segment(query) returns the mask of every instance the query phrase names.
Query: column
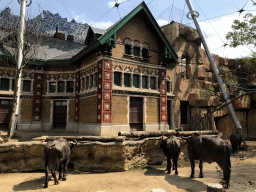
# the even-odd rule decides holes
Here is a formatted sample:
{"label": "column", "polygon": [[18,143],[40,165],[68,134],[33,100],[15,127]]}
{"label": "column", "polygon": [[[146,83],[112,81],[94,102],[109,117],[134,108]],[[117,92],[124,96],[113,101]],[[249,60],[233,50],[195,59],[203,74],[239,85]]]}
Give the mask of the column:
{"label": "column", "polygon": [[42,104],[43,86],[43,74],[41,73],[34,73],[33,93],[33,100],[32,117],[32,121],[41,121],[42,115]]}
{"label": "column", "polygon": [[160,105],[160,123],[166,123],[166,125],[168,120],[167,113],[167,103],[166,86],[166,70],[164,69],[160,69],[159,72],[159,85],[160,97],[159,95],[160,103],[159,101]]}
{"label": "column", "polygon": [[112,65],[112,60],[104,59],[103,59],[98,62],[98,79],[97,98],[97,122],[100,123],[112,123],[112,82],[113,78]]}
{"label": "column", "polygon": [[79,95],[80,91],[80,71],[77,71],[76,73],[75,88],[75,105],[74,120],[75,122],[79,122],[79,103],[80,99]]}

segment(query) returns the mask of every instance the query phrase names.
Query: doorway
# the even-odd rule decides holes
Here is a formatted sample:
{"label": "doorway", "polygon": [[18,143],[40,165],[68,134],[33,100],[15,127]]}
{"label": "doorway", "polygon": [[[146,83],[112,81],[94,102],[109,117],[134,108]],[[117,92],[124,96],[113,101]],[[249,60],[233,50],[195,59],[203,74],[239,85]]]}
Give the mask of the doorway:
{"label": "doorway", "polygon": [[142,131],[143,129],[143,98],[135,97],[130,97],[130,112],[129,121],[131,133],[133,131]]}
{"label": "doorway", "polygon": [[53,129],[66,129],[67,113],[67,101],[54,101],[54,112],[53,125]]}
{"label": "doorway", "polygon": [[181,126],[185,132],[186,131],[187,131],[189,127],[190,120],[190,116],[191,112],[189,111],[191,111],[190,106],[188,101],[180,101],[180,108],[181,122]]}

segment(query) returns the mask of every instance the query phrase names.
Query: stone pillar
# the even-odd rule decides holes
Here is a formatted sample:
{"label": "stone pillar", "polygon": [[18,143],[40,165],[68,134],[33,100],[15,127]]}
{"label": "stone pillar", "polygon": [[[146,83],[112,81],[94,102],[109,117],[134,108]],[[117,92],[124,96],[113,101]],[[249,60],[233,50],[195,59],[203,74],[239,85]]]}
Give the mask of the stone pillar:
{"label": "stone pillar", "polygon": [[112,76],[113,78],[112,69],[112,60],[104,59],[103,59],[98,62],[98,80],[97,99],[97,123],[112,123]]}
{"label": "stone pillar", "polygon": [[167,89],[166,80],[166,70],[164,69],[160,69],[159,72],[159,90],[160,94],[159,97],[160,117],[160,130],[166,130],[168,129],[168,125],[167,108],[167,102],[166,87]]}

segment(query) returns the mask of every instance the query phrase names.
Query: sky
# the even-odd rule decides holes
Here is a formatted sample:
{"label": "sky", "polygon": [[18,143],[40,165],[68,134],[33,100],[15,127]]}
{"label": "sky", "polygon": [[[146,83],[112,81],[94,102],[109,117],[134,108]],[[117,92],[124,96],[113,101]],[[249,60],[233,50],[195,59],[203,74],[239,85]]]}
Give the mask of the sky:
{"label": "sky", "polygon": [[[207,43],[212,53],[217,54],[223,57],[234,58],[238,58],[244,56],[249,56],[254,47],[240,46],[236,48],[232,48],[228,46],[222,46],[228,42],[225,37],[228,32],[231,31],[231,26],[234,20],[238,19],[242,20],[244,15],[248,13],[256,14],[256,4],[254,5],[255,0],[190,0],[194,8],[199,14],[198,20],[206,38]],[[67,18],[70,22],[73,18],[78,22],[87,23],[95,27],[106,29],[130,12],[143,1],[139,0],[32,0],[31,6],[27,7],[27,16],[32,17],[39,15],[44,10],[48,10],[54,14],[59,13],[63,18]],[[193,21],[187,18],[188,8],[185,0],[144,0],[152,14],[160,26],[168,24],[172,20],[195,28]],[[18,15],[20,11],[20,7],[17,0],[0,0],[0,12],[7,7],[11,8],[13,14]],[[114,7],[116,2],[120,3],[118,7]],[[239,14],[240,10],[247,10]]]}

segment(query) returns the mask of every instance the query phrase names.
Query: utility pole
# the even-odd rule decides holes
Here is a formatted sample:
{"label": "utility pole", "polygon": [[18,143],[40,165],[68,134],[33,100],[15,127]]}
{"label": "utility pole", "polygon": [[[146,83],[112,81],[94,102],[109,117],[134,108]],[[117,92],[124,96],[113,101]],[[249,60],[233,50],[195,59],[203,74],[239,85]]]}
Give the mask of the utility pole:
{"label": "utility pole", "polygon": [[[14,97],[17,97],[16,107],[15,110],[15,116],[14,125],[11,125],[9,132],[10,137],[13,135],[17,127],[18,118],[20,107],[20,98],[21,86],[22,68],[23,55],[24,41],[25,22],[26,10],[26,6],[29,6],[31,5],[32,1],[32,0],[29,1],[31,2],[27,5],[26,5],[27,1],[28,0],[17,0],[20,5],[21,5],[20,10],[20,17],[18,31],[18,57],[16,69],[15,77],[18,76],[16,79],[17,81],[17,87],[16,85],[14,91],[16,94],[14,93]],[[16,98],[14,98],[14,102],[16,99]]]}
{"label": "utility pole", "polygon": [[[244,145],[245,146],[246,146],[246,142],[244,137],[243,134],[242,128],[240,124],[234,109],[231,101],[225,87],[223,82],[216,64],[210,52],[204,36],[199,25],[198,19],[199,13],[195,11],[194,10],[190,1],[191,0],[186,0],[186,2],[190,11],[187,16],[189,19],[194,19],[193,20],[196,26],[198,32],[200,36],[204,47],[208,57],[214,73],[217,79],[217,81],[223,94],[225,101],[227,105],[232,119],[237,131],[239,132],[241,138],[242,138]],[[190,13],[191,17],[191,18],[189,16]]]}

